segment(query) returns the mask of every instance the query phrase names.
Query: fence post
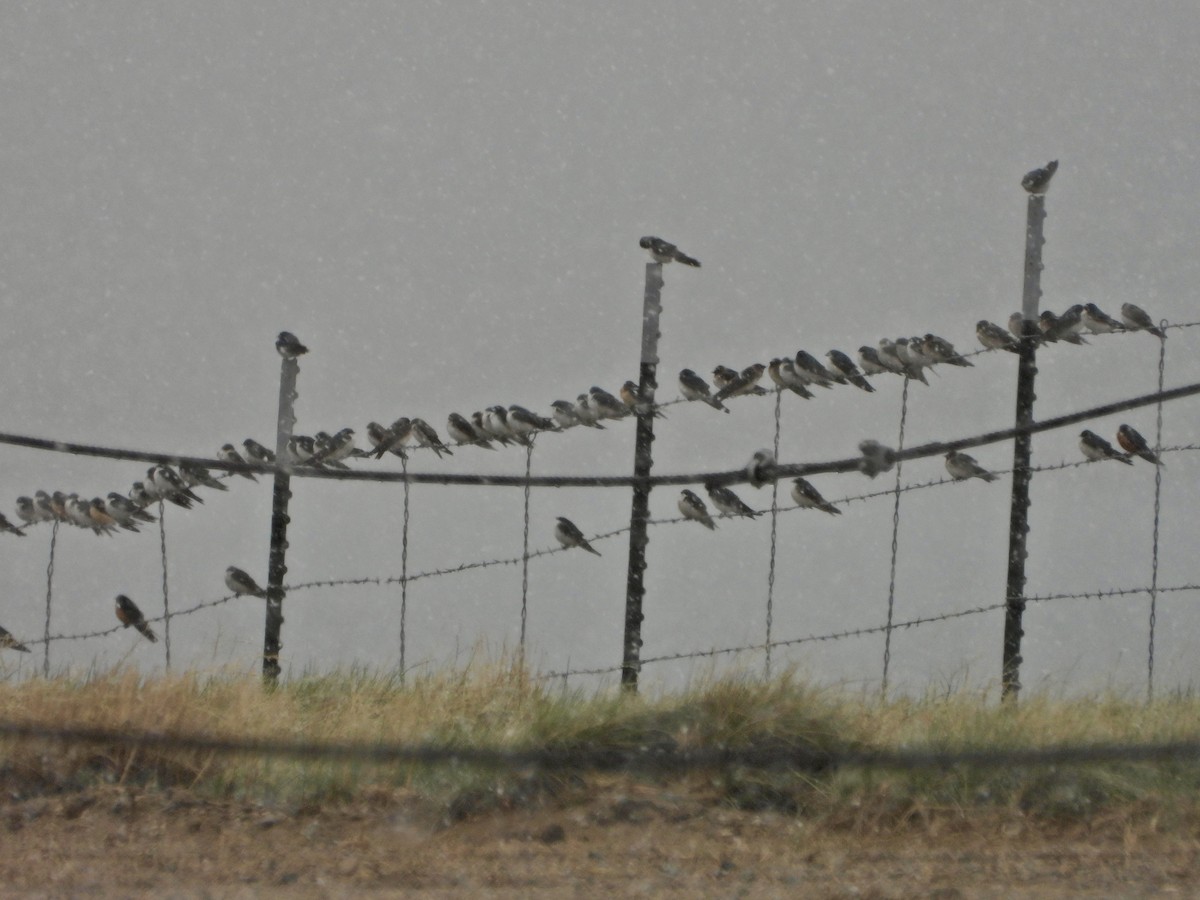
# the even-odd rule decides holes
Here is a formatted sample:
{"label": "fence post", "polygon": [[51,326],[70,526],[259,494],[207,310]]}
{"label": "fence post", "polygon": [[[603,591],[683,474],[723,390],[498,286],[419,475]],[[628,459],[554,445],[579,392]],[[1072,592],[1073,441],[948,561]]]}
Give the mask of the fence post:
{"label": "fence post", "polygon": [[659,317],[661,312],[662,264],[657,262],[646,263],[639,389],[635,450],[627,586],[621,683],[624,690],[636,693],[640,668],[641,626],[643,620],[642,603],[644,595],[645,548],[648,541],[647,532],[650,486],[645,480],[649,477],[652,465],[653,424],[659,330]]}
{"label": "fence post", "polygon": [[281,670],[279,658],[281,648],[282,604],[284,597],[283,582],[287,569],[285,562],[287,546],[288,504],[291,497],[290,486],[290,471],[287,465],[287,446],[295,426],[294,403],[297,396],[295,388],[299,365],[295,359],[286,357],[282,359],[277,421],[276,462],[278,468],[274,476],[270,548],[268,566],[268,578],[263,657],[263,677],[270,685],[276,683]]}
{"label": "fence post", "polygon": [[[1023,635],[1022,618],[1025,607],[1025,562],[1027,555],[1028,516],[1032,435],[1027,432],[1014,437],[1013,478],[1010,512],[1009,547],[1001,679],[1003,700],[1016,700],[1020,689],[1021,643]],[[1023,336],[1019,343],[1019,356],[1015,424],[1018,428],[1032,424],[1035,396],[1036,356],[1042,263],[1043,230],[1045,193],[1029,192],[1027,203],[1026,242],[1022,304]]]}

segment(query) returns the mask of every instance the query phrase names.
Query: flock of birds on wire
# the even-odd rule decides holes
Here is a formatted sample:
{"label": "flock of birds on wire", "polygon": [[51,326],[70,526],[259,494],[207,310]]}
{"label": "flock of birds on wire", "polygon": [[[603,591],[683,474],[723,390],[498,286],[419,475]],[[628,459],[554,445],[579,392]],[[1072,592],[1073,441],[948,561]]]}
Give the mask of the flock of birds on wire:
{"label": "flock of birds on wire", "polygon": [[[876,347],[860,346],[857,362],[837,349],[827,352],[828,366],[806,351],[736,370],[719,364],[712,371],[712,385],[690,368],[679,371],[681,397],[730,413],[724,402],[740,396],[769,394],[760,383],[765,372],[779,391],[813,399],[813,389],[849,384],[867,393],[876,390],[866,376],[896,375],[928,385],[925,370],[941,364],[970,368],[974,364],[945,339],[927,332],[924,336],[880,340]],[[17,499],[16,513],[24,526],[55,521],[110,535],[121,529],[137,532],[157,519],[147,508],[164,501],[188,509],[204,500],[192,489],[202,487],[223,491],[229,488],[203,467],[182,463],[177,469],[157,464],[125,494],[114,492],[88,500],[74,493],[40,491]],[[616,397],[595,385],[572,401],[556,399],[547,418],[518,405],[488,407],[467,417],[454,412],[447,417],[446,432],[456,445],[495,450],[495,444],[531,447],[535,435],[582,426],[603,430],[605,422],[643,414],[665,416],[660,408],[640,396],[637,384],[626,380]],[[291,467],[346,468],[346,459],[394,455],[407,463],[409,448],[427,448],[440,457],[454,452],[423,418],[400,417],[388,427],[372,420],[365,428],[371,451],[356,446],[354,429],[292,436],[285,446],[286,462]],[[1122,305],[1120,322],[1090,303],[1073,305],[1060,316],[1044,310],[1036,321],[1027,320],[1018,312],[1009,317],[1007,329],[986,320],[977,322],[976,335],[983,348],[1019,353],[1022,338],[1044,343],[1087,344],[1085,335],[1141,330],[1163,339],[1164,334],[1145,311],[1130,302]],[[1131,465],[1134,456],[1164,466],[1143,435],[1124,423],[1115,434],[1122,451],[1089,429],[1081,432],[1079,446],[1088,461],[1112,459]],[[749,506],[728,487],[708,481],[705,490],[718,514],[754,518],[764,513]],[[859,470],[872,478],[895,465],[896,452],[874,440],[861,441]],[[966,453],[951,451],[945,455],[945,468],[953,480],[977,478],[990,483],[998,478]],[[837,515],[842,512],[803,477],[792,479],[791,497],[798,506]],[[223,445],[217,457],[226,462],[275,464],[275,454],[249,437],[242,444],[244,456],[231,444]],[[643,237],[639,243],[659,263],[677,262],[699,268],[700,262],[659,237]],[[157,637],[134,602],[123,594],[116,597],[116,617],[124,627],[134,627],[152,643]],[[711,530],[717,527],[704,501],[691,489],[682,489],[677,505],[681,514]],[[570,518],[558,517],[553,534],[562,546],[600,555]],[[745,468],[750,484],[757,488],[772,481],[775,462],[772,452],[760,449]],[[235,595],[268,596],[248,573],[230,565],[224,583]],[[1032,194],[1044,193],[1058,164],[1053,162],[1026,175],[1022,185]],[[294,334],[281,331],[275,345],[281,357],[294,360],[309,351]],[[30,651],[0,626],[0,648]],[[24,537],[24,531],[0,513],[0,531]],[[254,472],[240,471],[235,474],[257,482]]]}

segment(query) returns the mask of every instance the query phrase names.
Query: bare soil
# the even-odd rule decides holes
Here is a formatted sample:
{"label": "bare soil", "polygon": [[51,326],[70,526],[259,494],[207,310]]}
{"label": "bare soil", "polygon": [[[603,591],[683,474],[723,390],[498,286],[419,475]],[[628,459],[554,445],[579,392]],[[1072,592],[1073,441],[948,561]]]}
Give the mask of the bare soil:
{"label": "bare soil", "polygon": [[611,778],[533,797],[474,796],[445,807],[393,789],[367,790],[356,802],[286,809],[213,800],[185,792],[112,787],[24,800],[0,799],[0,892],[3,896],[170,897],[458,897],[667,896],[864,898],[1045,898],[1200,896],[1200,835],[1190,823],[1168,826],[1150,810],[1129,807],[1081,822],[1036,821],[1016,810],[854,809],[816,823],[796,814],[735,809],[700,786],[657,786]]}

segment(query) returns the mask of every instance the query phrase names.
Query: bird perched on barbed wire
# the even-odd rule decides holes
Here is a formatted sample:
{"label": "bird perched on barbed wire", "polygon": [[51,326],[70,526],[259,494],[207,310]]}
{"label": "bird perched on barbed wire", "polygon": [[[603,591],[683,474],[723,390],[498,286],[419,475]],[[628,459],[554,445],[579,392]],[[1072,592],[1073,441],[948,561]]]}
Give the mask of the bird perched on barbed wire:
{"label": "bird perched on barbed wire", "polygon": [[711,501],[718,511],[725,515],[732,516],[743,516],[753,518],[763,514],[761,511],[756,511],[739,498],[730,488],[711,482],[706,482],[705,488]]}
{"label": "bird perched on barbed wire", "polygon": [[475,428],[473,424],[460,414],[452,411],[447,417],[447,432],[452,439],[460,443],[475,445],[490,450],[497,450],[488,439],[486,434]]}
{"label": "bird perched on barbed wire", "polygon": [[418,446],[432,449],[439,458],[444,454],[452,455],[452,451],[441,440],[435,429],[422,419],[414,417],[410,421],[413,438]]}
{"label": "bird perched on barbed wire", "polygon": [[559,516],[554,531],[556,538],[564,548],[578,547],[598,556],[602,555],[589,543],[579,528],[568,518]]}
{"label": "bird perched on barbed wire", "polygon": [[[218,458],[231,463],[241,464],[245,464],[245,460],[232,444],[227,443],[222,446],[218,454]],[[252,481],[258,482],[255,473],[247,471],[240,471],[235,473]]]}
{"label": "bird perched on barbed wire", "polygon": [[866,392],[874,392],[875,388],[870,384],[850,357],[842,351],[834,349],[829,351],[826,355],[834,369],[842,375],[847,382]]}
{"label": "bird perched on barbed wire", "polygon": [[979,478],[987,482],[995,481],[998,476],[979,465],[975,459],[967,454],[952,450],[945,454],[945,466],[950,475],[956,480],[964,480],[974,477]]}
{"label": "bird perched on barbed wire", "polygon": [[925,351],[931,355],[937,362],[963,367],[973,367],[974,365],[971,361],[965,358],[956,350],[951,342],[935,334],[927,333],[924,337],[923,342]]}
{"label": "bird perched on barbed wire", "polygon": [[874,440],[864,440],[858,445],[861,456],[858,465],[859,471],[871,478],[891,469],[895,463],[896,455],[894,450]]}
{"label": "bird perched on barbed wire", "polygon": [[977,323],[976,330],[977,338],[985,348],[1006,350],[1015,353],[1020,353],[1015,338],[998,325],[986,320],[981,320]]}
{"label": "bird perched on barbed wire", "polygon": [[639,242],[639,246],[649,251],[651,256],[657,263],[664,264],[676,261],[682,264],[694,267],[700,267],[700,262],[696,259],[689,256],[680,251],[676,245],[657,237],[651,236],[643,236]]}
{"label": "bird perched on barbed wire", "polygon": [[1123,325],[1103,311],[1092,301],[1083,306],[1081,314],[1082,323],[1093,333],[1097,334],[1112,333],[1126,330]]}
{"label": "bird perched on barbed wire", "polygon": [[802,477],[798,477],[793,480],[791,495],[794,501],[802,508],[814,508],[832,515],[841,515],[841,510],[827,501],[811,483]]}
{"label": "bird perched on barbed wire", "polygon": [[121,593],[116,598],[115,610],[117,619],[127,628],[132,626],[151,642],[157,642],[157,636],[147,623],[142,612],[132,600]]}
{"label": "bird perched on barbed wire", "polygon": [[287,331],[281,331],[278,336],[275,345],[279,354],[286,359],[295,359],[300,356],[309,352],[307,347],[301,343],[295,335]]}
{"label": "bird perched on barbed wire", "polygon": [[1132,466],[1132,461],[1124,454],[1116,450],[1110,443],[1093,432],[1086,429],[1081,432],[1079,445],[1082,453],[1089,460],[1098,461],[1108,459],[1114,459]]}
{"label": "bird perched on barbed wire", "polygon": [[[727,381],[716,393],[715,398],[720,401],[732,397],[753,394],[761,395],[767,392],[757,384],[767,367],[763,364],[755,363],[730,377],[723,367],[717,367],[722,370],[721,377]],[[714,380],[717,380],[717,369],[714,369]]]}
{"label": "bird perched on barbed wire", "polygon": [[679,372],[679,384],[682,395],[689,401],[701,401],[728,414],[729,410],[720,401],[711,395],[709,385],[704,379],[688,367]]}
{"label": "bird perched on barbed wire", "polygon": [[1134,304],[1126,302],[1121,306],[1121,319],[1126,328],[1131,331],[1144,330],[1159,338],[1165,338],[1165,333],[1156,326],[1146,311]]}
{"label": "bird perched on barbed wire", "polygon": [[0,532],[5,532],[14,534],[18,536],[26,536],[22,530],[14,525],[2,514],[0,514]]}
{"label": "bird perched on barbed wire", "polygon": [[1131,426],[1127,424],[1120,424],[1117,434],[1117,440],[1121,447],[1131,456],[1135,455],[1153,464],[1165,466],[1158,454],[1153,451],[1144,437]]}
{"label": "bird perched on barbed wire", "polygon": [[1050,182],[1058,167],[1058,160],[1052,160],[1045,167],[1037,168],[1025,174],[1022,179],[1021,185],[1028,193],[1041,196],[1047,192]]}
{"label": "bird perched on barbed wire", "polygon": [[267,591],[260,587],[248,573],[234,566],[228,566],[225,572],[225,585],[237,596],[247,595],[267,599]]}
{"label": "bird perched on barbed wire", "polygon": [[21,652],[27,653],[31,652],[28,647],[21,643],[8,631],[4,628],[0,626],[0,648],[6,648]]}
{"label": "bird perched on barbed wire", "polygon": [[243,448],[245,449],[248,459],[254,462],[264,464],[273,464],[276,460],[274,452],[268,449],[251,438],[248,438],[243,441]]}
{"label": "bird perched on barbed wire", "polygon": [[710,530],[715,530],[716,526],[712,519],[704,502],[694,493],[688,489],[683,489],[677,504],[682,515],[686,518],[698,521]]}

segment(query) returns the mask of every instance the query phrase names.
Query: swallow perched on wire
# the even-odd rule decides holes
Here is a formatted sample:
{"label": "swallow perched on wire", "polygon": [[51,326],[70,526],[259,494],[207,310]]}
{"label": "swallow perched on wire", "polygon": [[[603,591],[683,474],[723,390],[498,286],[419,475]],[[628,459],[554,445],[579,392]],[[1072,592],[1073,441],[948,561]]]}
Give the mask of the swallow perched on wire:
{"label": "swallow perched on wire", "polygon": [[[93,527],[102,531],[107,534],[115,533],[117,527],[121,524],[118,519],[110,514],[103,499],[96,496],[90,502],[85,501],[89,518],[94,523]],[[139,531],[135,526],[125,526],[128,530]]]}
{"label": "swallow perched on wire", "polygon": [[1146,311],[1134,304],[1126,302],[1121,307],[1121,319],[1126,328],[1131,331],[1144,330],[1159,338],[1165,338],[1165,333],[1157,327]]}
{"label": "swallow perched on wire", "polygon": [[976,333],[979,341],[985,348],[1003,350],[1020,354],[1015,338],[999,326],[986,320],[980,320],[976,327]]}
{"label": "swallow perched on wire", "polygon": [[877,349],[870,346],[864,345],[860,347],[858,352],[859,364],[866,375],[890,374],[894,371],[884,364],[880,358]]}
{"label": "swallow perched on wire", "polygon": [[203,486],[222,491],[228,491],[228,487],[220,481],[213,477],[208,470],[200,466],[184,462],[179,465],[179,473],[185,485],[189,487]]}
{"label": "swallow perched on wire", "polygon": [[679,371],[679,384],[682,395],[689,401],[701,401],[728,414],[730,410],[710,394],[710,386],[704,379],[688,367]]}
{"label": "swallow perched on wire", "polygon": [[145,637],[152,642],[157,642],[157,636],[147,623],[142,612],[132,600],[125,595],[121,594],[116,596],[116,605],[115,610],[117,618],[125,628],[134,627]]}
{"label": "swallow perched on wire", "polygon": [[24,532],[19,528],[11,523],[3,514],[0,514],[0,532],[5,532],[12,533],[18,536],[26,536]]}
{"label": "swallow perched on wire", "polygon": [[157,502],[157,497],[151,493],[141,481],[135,481],[131,487],[129,493],[129,499],[139,510],[143,510],[147,507]]}
{"label": "swallow perched on wire", "polygon": [[971,361],[965,358],[958,352],[950,341],[931,333],[925,333],[923,340],[923,347],[926,353],[932,356],[937,362],[962,367],[973,367],[974,365]]}
{"label": "swallow perched on wire", "polygon": [[553,420],[563,429],[570,428],[580,424],[600,429],[605,427],[597,422],[588,422],[581,417],[576,408],[570,401],[560,399],[552,402],[551,407]]}
{"label": "swallow perched on wire", "polygon": [[[797,375],[790,359],[773,358],[769,363],[767,369],[768,375],[781,391],[788,390],[806,399],[811,399],[814,395],[806,388],[804,380]],[[788,367],[785,373],[784,365]]]}
{"label": "swallow perched on wire", "polygon": [[1032,170],[1024,175],[1021,181],[1021,185],[1028,193],[1036,195],[1043,195],[1047,192],[1050,182],[1058,167],[1058,160],[1052,160],[1046,166]]}
{"label": "swallow perched on wire", "polygon": [[250,438],[243,440],[243,448],[245,449],[248,459],[254,462],[265,464],[272,464],[276,461],[274,452],[269,450],[262,445]]}
{"label": "swallow perched on wire", "polygon": [[629,410],[615,397],[606,391],[596,386],[592,386],[589,391],[592,408],[596,409],[602,418],[617,419],[623,418],[629,414]]}
{"label": "swallow perched on wire", "polygon": [[967,454],[955,451],[950,451],[945,454],[945,467],[954,480],[964,480],[974,477],[979,478],[987,482],[995,481],[998,476],[979,465],[975,459]]}
{"label": "swallow perched on wire", "polygon": [[126,498],[115,492],[110,492],[104,506],[105,512],[123,528],[139,533],[139,510]]}
{"label": "swallow perched on wire", "polygon": [[325,464],[334,464],[339,463],[353,455],[355,451],[354,430],[349,427],[344,427],[331,436],[326,435],[317,455],[318,460]]}
{"label": "swallow perched on wire", "polygon": [[762,511],[754,510],[738,497],[730,488],[711,482],[706,482],[705,488],[711,501],[718,511],[729,516],[743,516],[753,518],[763,514]]}
{"label": "swallow perched on wire", "polygon": [[281,331],[278,336],[275,345],[279,354],[286,359],[294,359],[308,352],[308,348],[300,342],[298,338],[293,334],[287,331]]}
{"label": "swallow perched on wire", "polygon": [[517,432],[525,434],[544,431],[560,431],[559,427],[550,419],[539,415],[519,405],[510,405],[507,418],[510,426]]}
{"label": "swallow perched on wire", "polygon": [[1145,438],[1131,426],[1127,424],[1120,424],[1117,434],[1117,440],[1121,447],[1131,456],[1135,455],[1153,464],[1165,466],[1160,457],[1149,445]]}
{"label": "swallow perched on wire", "polygon": [[[1024,331],[1026,320],[1022,312],[1018,311],[1011,314],[1007,321],[1008,330],[1018,339],[1024,336]],[[1041,330],[1035,322],[1035,329],[1040,333]]]}
{"label": "swallow perched on wire", "polygon": [[700,267],[700,262],[679,250],[676,245],[654,236],[643,236],[639,242],[639,246],[648,251],[656,263],[665,264],[674,261],[693,267]]}
{"label": "swallow perched on wire", "polygon": [[285,455],[290,465],[297,466],[306,466],[319,467],[315,438],[305,435],[292,435],[285,444]]}
{"label": "swallow perched on wire", "polygon": [[800,476],[793,480],[791,495],[798,506],[804,508],[814,508],[832,515],[840,515],[842,511],[834,505],[828,502],[810,482]]}
{"label": "swallow perched on wire", "polygon": [[556,538],[564,548],[578,547],[598,556],[602,555],[589,543],[579,528],[568,518],[559,516],[554,531]]}
{"label": "swallow perched on wire", "polygon": [[[227,443],[222,446],[218,454],[218,458],[231,463],[244,464],[245,460],[232,444]],[[252,481],[257,482],[257,478],[255,473],[247,471],[240,471],[232,474],[237,474]]]}
{"label": "swallow perched on wire", "polygon": [[16,505],[16,515],[27,525],[31,525],[41,521],[40,514],[34,503],[33,499],[27,496],[22,496],[17,498]]}
{"label": "swallow perched on wire", "polygon": [[234,566],[228,566],[225,572],[225,583],[228,589],[238,596],[247,595],[267,599],[267,591],[259,586],[249,574]]}
{"label": "swallow perched on wire", "polygon": [[45,490],[37,490],[34,495],[33,502],[40,518],[45,521],[54,521],[58,519],[58,515],[53,508],[50,495]]}
{"label": "swallow perched on wire", "polygon": [[911,352],[909,338],[900,338],[892,342],[892,349],[904,366],[904,372],[910,379],[917,380],[928,386],[923,370],[923,364],[918,357]]}
{"label": "swallow perched on wire", "polygon": [[578,395],[574,410],[581,423],[587,426],[603,429],[605,427],[598,422],[602,417],[600,412],[595,406],[589,394],[584,393]]}
{"label": "swallow perched on wire", "polygon": [[677,504],[680,512],[686,518],[698,521],[710,530],[715,530],[716,526],[712,519],[704,502],[694,493],[688,489],[683,489]]}
{"label": "swallow perched on wire", "polygon": [[90,501],[83,500],[73,493],[68,497],[65,505],[69,522],[79,527],[91,530],[96,534],[110,535],[114,529],[107,527],[91,517],[91,508]]}
{"label": "swallow perched on wire", "polygon": [[1045,310],[1040,313],[1038,321],[1038,326],[1041,332],[1043,339],[1049,342],[1056,342],[1060,340],[1077,345],[1083,345],[1088,343],[1085,338],[1074,330],[1074,323],[1069,320],[1065,321],[1050,310]]}
{"label": "swallow perched on wire", "polygon": [[826,355],[834,369],[840,373],[847,382],[866,392],[874,392],[875,388],[870,384],[850,357],[842,351],[835,349],[828,351]]}
{"label": "swallow perched on wire", "polygon": [[435,429],[422,419],[413,417],[410,421],[414,439],[419,446],[432,449],[439,458],[444,454],[452,455],[452,451],[441,440]]}
{"label": "swallow perched on wire", "polygon": [[171,467],[164,465],[159,465],[148,470],[148,479],[153,485],[160,497],[185,508],[190,508],[192,503],[204,503],[203,499],[189,488],[178,474]]}
{"label": "swallow perched on wire", "polygon": [[1082,322],[1090,331],[1097,334],[1104,333],[1111,333],[1125,330],[1123,325],[1104,312],[1093,302],[1084,305],[1082,313]]}
{"label": "swallow perched on wire", "polygon": [[731,397],[752,394],[763,394],[767,392],[756,384],[766,370],[766,365],[755,363],[735,374],[724,386],[720,388],[715,396],[716,400],[724,400]]}
{"label": "swallow perched on wire", "polygon": [[460,443],[474,445],[490,450],[496,449],[490,442],[485,434],[477,430],[464,416],[452,411],[447,417],[447,432],[452,439]]}
{"label": "swallow perched on wire", "polygon": [[726,386],[736,379],[739,373],[735,370],[729,367],[722,365],[716,365],[712,371],[713,381],[714,386],[720,389]]}
{"label": "swallow perched on wire", "polygon": [[1082,453],[1087,459],[1095,461],[1107,459],[1114,459],[1132,466],[1132,461],[1125,455],[1116,450],[1110,443],[1093,432],[1086,429],[1081,432],[1079,445]]}
{"label": "swallow perched on wire", "polygon": [[794,364],[797,374],[804,378],[810,379],[810,383],[831,389],[834,382],[839,381],[844,382],[844,378],[830,371],[817,359],[805,350],[799,350],[795,355]]}
{"label": "swallow perched on wire", "polygon": [[28,647],[21,643],[8,631],[0,626],[0,648],[6,648],[21,652],[27,653],[31,652]]}
{"label": "swallow perched on wire", "polygon": [[891,469],[895,463],[896,455],[894,450],[874,440],[864,440],[858,444],[861,455],[858,465],[859,471],[871,478]]}
{"label": "swallow perched on wire", "polygon": [[750,461],[745,468],[749,483],[756,488],[760,488],[765,484],[775,480],[776,461],[773,452],[767,449],[760,449],[754,453]]}
{"label": "swallow perched on wire", "polygon": [[627,380],[621,387],[619,391],[620,400],[636,415],[650,414],[655,418],[665,419],[667,415],[652,403],[644,401],[641,397],[639,386],[631,380]]}

